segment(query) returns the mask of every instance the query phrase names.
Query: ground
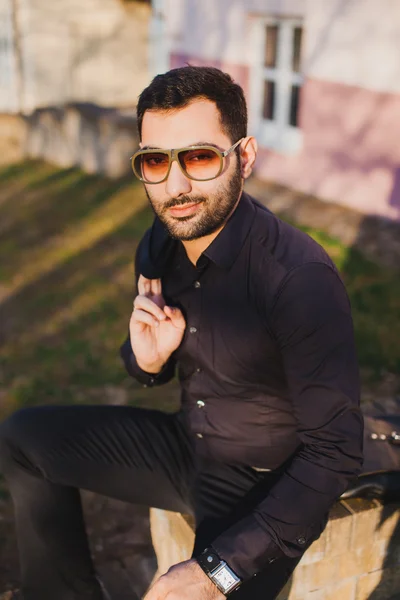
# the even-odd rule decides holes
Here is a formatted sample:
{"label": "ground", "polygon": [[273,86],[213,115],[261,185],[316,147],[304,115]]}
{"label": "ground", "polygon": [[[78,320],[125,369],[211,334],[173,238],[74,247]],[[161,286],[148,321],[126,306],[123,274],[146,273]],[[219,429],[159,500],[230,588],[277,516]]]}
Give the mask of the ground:
{"label": "ground", "polygon": [[[133,258],[137,242],[152,219],[143,190],[130,178],[111,180],[83,173],[77,169],[61,169],[36,161],[0,168],[0,421],[19,407],[50,403],[107,403],[157,407],[169,411],[178,407],[178,389],[175,381],[160,389],[144,389],[127,377],[121,366],[118,349],[126,334],[132,305],[133,283]],[[352,305],[355,333],[362,378],[362,401],[377,399],[387,403],[394,402],[400,387],[400,279],[398,271],[379,266],[356,250],[319,230],[304,225],[300,226],[325,247],[341,271]],[[145,556],[144,568],[136,569],[135,581],[140,581],[140,573],[154,569],[154,556],[151,551],[146,510],[116,504],[94,496],[84,498],[93,539],[93,551],[99,564],[111,572],[126,559],[132,567],[138,556]],[[3,485],[0,509],[0,593],[17,584],[17,564],[10,503]],[[120,573],[114,580],[123,582]]]}

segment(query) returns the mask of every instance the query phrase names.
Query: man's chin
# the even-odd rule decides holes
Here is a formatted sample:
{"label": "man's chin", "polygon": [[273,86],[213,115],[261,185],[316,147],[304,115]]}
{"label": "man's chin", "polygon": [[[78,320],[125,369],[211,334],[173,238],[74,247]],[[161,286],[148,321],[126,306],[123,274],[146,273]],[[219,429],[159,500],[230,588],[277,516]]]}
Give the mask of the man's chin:
{"label": "man's chin", "polygon": [[197,238],[196,231],[198,229],[196,226],[196,215],[187,215],[189,216],[175,217],[170,217],[167,219],[163,218],[162,221],[170,236],[176,240],[185,241],[190,241]]}

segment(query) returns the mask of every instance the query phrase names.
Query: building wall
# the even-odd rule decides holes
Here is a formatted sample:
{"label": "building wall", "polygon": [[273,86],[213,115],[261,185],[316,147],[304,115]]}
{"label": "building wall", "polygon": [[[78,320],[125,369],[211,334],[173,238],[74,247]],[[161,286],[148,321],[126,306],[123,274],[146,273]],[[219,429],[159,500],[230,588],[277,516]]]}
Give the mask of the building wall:
{"label": "building wall", "polygon": [[400,93],[400,3],[396,0],[331,0],[324,2],[318,0],[308,0],[307,20],[306,24],[308,41],[303,63],[304,72],[310,78],[352,86],[356,86],[383,93]]}
{"label": "building wall", "polygon": [[332,0],[324,6],[317,0],[309,0],[305,24],[306,38],[303,67],[306,78],[301,101],[301,128],[303,132],[303,149],[295,156],[283,156],[271,151],[261,152],[258,172],[267,179],[274,179],[329,200],[334,200],[370,214],[378,214],[400,220],[400,148],[398,142],[400,138],[400,4],[394,0],[383,0],[379,4],[371,0]]}
{"label": "building wall", "polygon": [[243,65],[250,66],[248,48],[251,19],[264,14],[295,15],[301,16],[305,8],[305,0],[217,0],[164,0],[165,12],[168,21],[167,26],[167,32],[170,42],[170,51],[172,55],[183,55],[209,61],[218,61],[227,65]]}
{"label": "building wall", "polygon": [[17,78],[15,42],[13,34],[13,8],[11,0],[3,0],[0,4],[0,110],[9,111],[14,111],[18,103]]}
{"label": "building wall", "polygon": [[128,3],[124,4],[118,0],[68,0],[49,2],[45,0],[19,0],[18,23],[21,34],[22,70],[22,110],[27,113],[39,107],[63,105],[67,102],[92,102],[105,106],[131,106],[136,104],[137,96],[149,81],[148,62],[148,42],[151,8],[145,4]]}
{"label": "building wall", "polygon": [[163,0],[166,19],[165,33],[172,67],[186,64],[212,64],[229,72],[245,88],[250,110],[250,132],[257,135],[259,119],[253,107],[260,104],[254,96],[252,82],[257,75],[253,25],[263,16],[303,17],[305,36],[303,44],[302,69],[304,77],[300,109],[301,148],[296,152],[286,153],[261,147],[257,164],[258,175],[319,196],[327,200],[345,204],[366,213],[377,214],[400,220],[400,81],[400,3],[396,0],[330,0],[281,1],[238,0]]}

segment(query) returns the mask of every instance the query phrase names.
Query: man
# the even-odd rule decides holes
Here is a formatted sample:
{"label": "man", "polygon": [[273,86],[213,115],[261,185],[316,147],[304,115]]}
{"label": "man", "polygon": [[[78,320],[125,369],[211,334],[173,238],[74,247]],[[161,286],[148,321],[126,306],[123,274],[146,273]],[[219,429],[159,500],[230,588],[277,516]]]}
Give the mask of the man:
{"label": "man", "polygon": [[131,502],[194,514],[196,521],[196,539],[192,559],[171,568],[147,591],[146,600],[214,600],[230,596],[239,600],[275,599],[308,546],[319,537],[326,524],[329,509],[359,471],[362,460],[362,419],[359,409],[359,381],[349,302],[336,268],[322,248],[303,233],[284,223],[243,191],[243,182],[251,174],[257,151],[256,139],[247,135],[247,111],[242,89],[227,75],[214,68],[183,67],[156,77],[140,96],[137,111],[141,145],[132,160],[135,174],[142,180],[156,218],[143,238],[136,254],[137,293],[130,322],[130,335],[121,350],[127,371],[146,386],[160,385],[170,380],[178,367],[182,396],[181,408],[175,415],[129,407],[97,406],[41,407],[19,411],[1,426],[1,461],[14,501],[25,600],[102,599],[102,593],[91,563],[82,517],[78,488],[84,488]]}

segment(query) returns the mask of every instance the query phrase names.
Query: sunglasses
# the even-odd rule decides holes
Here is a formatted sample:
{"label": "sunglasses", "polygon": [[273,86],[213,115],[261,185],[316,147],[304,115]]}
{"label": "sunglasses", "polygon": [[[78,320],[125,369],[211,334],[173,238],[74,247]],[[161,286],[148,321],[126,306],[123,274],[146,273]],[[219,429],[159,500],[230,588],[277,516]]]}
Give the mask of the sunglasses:
{"label": "sunglasses", "polygon": [[190,179],[197,181],[209,181],[219,176],[223,169],[223,161],[241,142],[245,138],[241,138],[227,150],[222,152],[213,146],[207,145],[192,146],[177,149],[165,150],[158,150],[150,149],[140,150],[131,157],[133,171],[138,179],[148,184],[156,184],[164,182],[168,178],[171,168],[172,162],[176,160],[184,175]]}

